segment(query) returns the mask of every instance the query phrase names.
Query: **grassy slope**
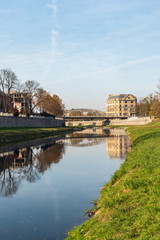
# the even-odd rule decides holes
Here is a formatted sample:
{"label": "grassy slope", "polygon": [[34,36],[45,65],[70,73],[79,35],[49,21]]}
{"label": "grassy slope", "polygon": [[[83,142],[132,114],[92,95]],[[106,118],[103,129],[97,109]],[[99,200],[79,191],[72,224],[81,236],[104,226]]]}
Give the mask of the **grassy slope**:
{"label": "grassy slope", "polygon": [[9,129],[11,128],[2,129],[1,127],[0,132],[0,145],[2,145],[8,143],[16,142],[33,139],[37,138],[41,138],[49,136],[56,136],[64,134],[70,131],[74,131],[74,128],[66,127],[59,127],[57,128],[15,128]]}
{"label": "grassy slope", "polygon": [[155,239],[160,240],[160,162],[160,120],[153,123],[143,126],[131,127],[127,130],[134,144],[132,151],[128,155],[126,160],[118,171],[116,171],[110,182],[103,187],[100,197],[94,210],[96,212],[95,216],[69,233],[68,240],[72,239],[77,240],[83,239],[98,240],[108,239],[109,240],[116,239],[120,240],[135,239],[148,240]]}

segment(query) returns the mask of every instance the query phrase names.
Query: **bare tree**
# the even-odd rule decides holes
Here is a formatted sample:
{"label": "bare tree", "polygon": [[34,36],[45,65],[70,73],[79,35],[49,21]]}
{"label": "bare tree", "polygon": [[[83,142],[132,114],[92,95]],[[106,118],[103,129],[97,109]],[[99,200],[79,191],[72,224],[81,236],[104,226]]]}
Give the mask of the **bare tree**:
{"label": "bare tree", "polygon": [[155,91],[158,96],[160,96],[160,78],[159,80],[159,84],[157,86],[158,91]]}
{"label": "bare tree", "polygon": [[33,80],[30,80],[26,81],[23,85],[23,91],[24,91],[33,95],[33,97],[36,93],[39,86],[39,83]]}
{"label": "bare tree", "polygon": [[11,90],[16,89],[19,83],[19,81],[15,73],[10,69],[3,69],[1,70],[0,71],[0,84],[2,91],[2,92],[7,93],[9,94]]}
{"label": "bare tree", "polygon": [[22,87],[23,88],[23,92],[28,94],[30,98],[30,103],[29,110],[30,114],[37,103],[36,102],[37,93],[39,85],[39,83],[33,80],[29,80],[25,82]]}
{"label": "bare tree", "polygon": [[10,98],[9,93],[10,95],[11,90],[16,89],[17,89],[18,86],[20,82],[17,77],[15,73],[10,69],[1,69],[0,72],[0,89],[2,93],[2,96],[4,108],[4,109],[6,113],[10,104]]}

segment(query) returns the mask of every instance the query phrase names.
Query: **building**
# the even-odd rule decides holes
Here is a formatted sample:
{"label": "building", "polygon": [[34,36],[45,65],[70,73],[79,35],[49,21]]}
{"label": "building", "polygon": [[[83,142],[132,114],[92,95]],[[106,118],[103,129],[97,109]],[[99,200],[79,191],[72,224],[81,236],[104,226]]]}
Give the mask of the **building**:
{"label": "building", "polygon": [[11,105],[15,108],[17,108],[19,111],[29,109],[31,108],[32,101],[31,94],[27,93],[24,93],[15,91],[11,91],[10,94],[11,101]]}
{"label": "building", "polygon": [[118,117],[130,117],[135,116],[135,112],[137,103],[137,98],[131,94],[119,94],[117,95],[109,95],[108,99],[106,101],[106,114],[107,116]]}

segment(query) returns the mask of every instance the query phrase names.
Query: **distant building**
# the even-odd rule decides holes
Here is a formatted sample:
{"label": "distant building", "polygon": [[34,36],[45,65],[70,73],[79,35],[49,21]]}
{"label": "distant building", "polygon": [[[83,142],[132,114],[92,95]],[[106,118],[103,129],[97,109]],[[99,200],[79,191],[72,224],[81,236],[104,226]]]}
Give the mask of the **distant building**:
{"label": "distant building", "polygon": [[11,91],[10,94],[11,105],[15,108],[16,108],[20,111],[23,110],[30,109],[32,102],[31,94],[27,93],[18,92],[14,91]]}
{"label": "distant building", "polygon": [[106,114],[107,116],[120,117],[130,117],[135,116],[135,112],[137,103],[137,98],[131,94],[119,94],[117,95],[109,95],[108,99],[106,101]]}

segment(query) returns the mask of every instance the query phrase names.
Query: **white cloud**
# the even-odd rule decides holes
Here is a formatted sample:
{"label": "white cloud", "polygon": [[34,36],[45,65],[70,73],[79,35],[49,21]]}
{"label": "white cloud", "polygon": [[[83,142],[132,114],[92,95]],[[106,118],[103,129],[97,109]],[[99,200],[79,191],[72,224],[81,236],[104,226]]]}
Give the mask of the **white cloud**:
{"label": "white cloud", "polygon": [[[97,77],[101,74],[114,71],[118,69],[124,68],[130,66],[147,62],[158,59],[160,59],[160,55],[155,55],[157,56],[146,57],[148,58],[143,58],[131,61],[126,62],[122,64],[113,65],[109,67],[103,67],[105,66],[99,68],[96,65],[96,64],[87,71],[87,69],[84,69],[87,64],[87,66],[89,65],[91,60],[89,59],[85,59],[84,64],[85,65],[80,67],[84,70],[84,73],[79,75],[78,70],[76,75],[65,76],[63,79],[55,81],[56,84],[56,82],[59,83],[66,82],[78,79],[83,79],[93,76],[97,76]],[[73,59],[71,60],[70,58],[69,65],[73,65],[74,61]],[[94,69],[96,69],[97,67],[97,70]]]}
{"label": "white cloud", "polygon": [[59,33],[57,30],[57,23],[56,21],[58,9],[57,5],[57,1],[55,0],[51,0],[51,4],[47,4],[47,7],[51,8],[52,10],[53,25],[54,25],[51,31],[51,37],[50,35],[51,41],[51,43],[49,53],[49,58],[47,62],[44,67],[44,78],[48,78],[48,76],[50,73],[51,69],[55,68],[54,67],[53,64],[56,63],[57,57],[59,54],[58,49],[57,51],[58,40],[57,40]]}
{"label": "white cloud", "polygon": [[56,5],[56,0],[52,0],[52,3],[51,4],[47,4],[47,7],[51,8],[53,11],[53,18],[56,19],[57,14],[58,10],[57,3]]}

